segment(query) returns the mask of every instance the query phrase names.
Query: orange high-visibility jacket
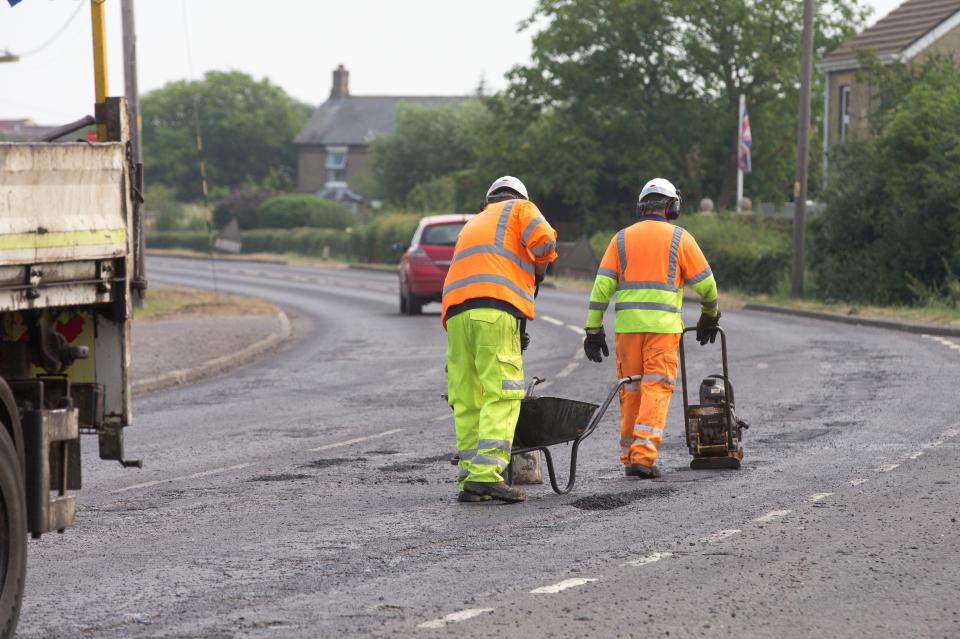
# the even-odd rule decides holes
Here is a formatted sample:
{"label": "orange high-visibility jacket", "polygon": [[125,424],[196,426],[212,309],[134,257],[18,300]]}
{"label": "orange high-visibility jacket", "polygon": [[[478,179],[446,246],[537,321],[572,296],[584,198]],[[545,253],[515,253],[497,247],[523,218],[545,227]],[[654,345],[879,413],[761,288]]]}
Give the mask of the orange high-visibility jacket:
{"label": "orange high-visibility jacket", "polygon": [[684,329],[681,314],[684,284],[690,285],[699,296],[703,313],[714,316],[719,312],[716,280],[698,244],[689,232],[662,219],[643,219],[618,232],[612,239],[602,259],[591,294],[586,328],[603,327],[603,314],[615,293],[616,333],[681,333]]}
{"label": "orange high-visibility jacket", "polygon": [[534,317],[535,264],[548,264],[556,259],[556,232],[545,219],[535,204],[527,200],[516,199],[488,204],[478,215],[468,221],[459,234],[450,267],[444,283],[442,298],[442,321],[445,328],[448,308],[474,298],[494,298],[511,304],[529,319]]}

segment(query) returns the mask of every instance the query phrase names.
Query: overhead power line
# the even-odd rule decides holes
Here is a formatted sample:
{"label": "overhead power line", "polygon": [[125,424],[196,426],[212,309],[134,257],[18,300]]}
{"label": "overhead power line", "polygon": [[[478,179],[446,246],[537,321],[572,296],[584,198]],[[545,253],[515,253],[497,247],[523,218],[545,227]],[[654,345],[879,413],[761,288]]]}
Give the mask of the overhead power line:
{"label": "overhead power line", "polygon": [[18,56],[21,58],[31,56],[41,52],[54,43],[71,25],[85,5],[85,2],[78,2],[76,8],[67,20],[50,38],[34,49],[19,53]]}

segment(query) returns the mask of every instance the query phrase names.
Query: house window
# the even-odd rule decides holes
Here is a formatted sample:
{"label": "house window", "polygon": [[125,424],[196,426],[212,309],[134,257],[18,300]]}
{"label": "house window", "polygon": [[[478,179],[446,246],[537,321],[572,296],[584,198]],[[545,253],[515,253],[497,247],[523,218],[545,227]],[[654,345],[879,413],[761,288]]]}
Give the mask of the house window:
{"label": "house window", "polygon": [[346,172],[348,147],[326,147],[327,154],[325,167],[327,171],[327,183],[331,183],[344,182]]}
{"label": "house window", "polygon": [[842,85],[839,91],[839,137],[841,143],[845,143],[847,138],[850,122],[850,100],[851,90],[849,85]]}

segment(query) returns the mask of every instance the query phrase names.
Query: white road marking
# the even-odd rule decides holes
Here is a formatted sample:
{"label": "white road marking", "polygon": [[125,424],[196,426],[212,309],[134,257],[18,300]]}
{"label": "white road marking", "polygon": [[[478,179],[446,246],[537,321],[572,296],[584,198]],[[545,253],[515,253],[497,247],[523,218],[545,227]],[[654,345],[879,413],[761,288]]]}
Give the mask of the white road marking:
{"label": "white road marking", "polygon": [[850,481],[851,485],[856,486],[862,485],[868,481],[868,479],[862,478],[857,478],[855,479],[851,479]]}
{"label": "white road marking", "polygon": [[573,361],[568,364],[555,376],[558,378],[563,378],[568,376],[580,365],[580,361]]}
{"label": "white road marking", "polygon": [[157,485],[199,478],[230,471],[237,470],[251,466],[251,462],[237,465],[216,468],[188,475],[166,479],[155,480],[132,485],[110,491],[113,494],[138,489],[151,487]]}
{"label": "white road marking", "polygon": [[530,591],[531,594],[554,594],[575,587],[598,581],[596,578],[571,578],[552,585],[536,588]]}
{"label": "white road marking", "polygon": [[464,621],[478,616],[482,614],[493,612],[494,608],[477,608],[475,609],[468,609],[449,614],[441,618],[421,623],[416,627],[423,629],[435,629],[442,628],[449,624]]}
{"label": "white road marking", "polygon": [[918,451],[909,456],[911,460],[915,460],[924,455],[926,453],[923,451]]}
{"label": "white road marking", "polygon": [[545,315],[541,315],[539,318],[549,323],[559,326],[563,326],[564,322],[558,319]]}
{"label": "white road marking", "polygon": [[770,366],[766,363],[758,363],[757,366],[758,369],[766,369]]}
{"label": "white road marking", "polygon": [[724,529],[711,534],[701,539],[701,543],[717,543],[741,533],[741,529]]}
{"label": "white road marking", "polygon": [[818,493],[810,496],[809,501],[815,503],[835,494],[836,493],[830,492],[824,492]]}
{"label": "white road marking", "polygon": [[884,465],[878,468],[876,472],[889,472],[899,467],[900,463],[890,464]]}
{"label": "white road marking", "polygon": [[580,327],[569,324],[565,327],[572,331],[580,335],[584,335],[586,334],[584,329]]}
{"label": "white road marking", "polygon": [[631,566],[638,567],[656,562],[660,560],[672,557],[674,553],[668,552],[655,552],[640,558],[629,561],[620,566]]}
{"label": "white road marking", "polygon": [[772,521],[775,519],[783,517],[791,513],[791,510],[776,510],[768,513],[753,520],[756,523],[767,523]]}
{"label": "white road marking", "polygon": [[380,438],[404,431],[406,428],[399,428],[372,435],[350,439],[340,442],[325,445],[310,449],[306,452],[318,452],[350,445],[362,442]]}
{"label": "white road marking", "polygon": [[941,436],[943,439],[955,437],[960,434],[960,429],[953,428],[945,431]]}
{"label": "white road marking", "polygon": [[428,421],[434,422],[445,421],[449,420],[453,418],[453,412],[432,418]]}

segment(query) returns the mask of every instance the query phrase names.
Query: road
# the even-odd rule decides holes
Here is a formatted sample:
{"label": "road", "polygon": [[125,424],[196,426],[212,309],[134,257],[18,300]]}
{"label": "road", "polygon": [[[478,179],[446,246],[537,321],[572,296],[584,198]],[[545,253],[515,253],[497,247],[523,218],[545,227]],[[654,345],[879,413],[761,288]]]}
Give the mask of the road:
{"label": "road", "polygon": [[[724,311],[739,413],[749,423],[741,471],[691,471],[682,436],[679,391],[671,408],[661,460],[665,476],[649,483],[626,479],[619,466],[616,408],[581,448],[577,487],[566,497],[535,485],[526,505],[459,505],[455,500],[452,418],[443,400],[445,339],[435,304],[421,317],[399,316],[394,274],[242,262],[220,262],[215,269],[221,290],[266,297],[293,316],[295,338],[285,349],[227,376],[138,398],[127,453],[145,460],[142,472],[95,460],[95,446],[87,443],[77,528],[30,543],[27,592],[19,630],[22,637],[127,637],[526,636],[575,637],[960,636],[960,526],[957,522],[960,425],[956,405],[960,342],[752,312]],[[544,393],[597,402],[616,376],[612,361],[598,365],[582,359],[579,330],[587,306],[585,293],[546,288],[541,295],[525,361],[526,373],[551,380]],[[210,265],[204,261],[151,257],[148,271],[155,282],[211,287]],[[694,383],[718,367],[718,350],[694,346],[690,357]],[[687,304],[687,322],[695,321],[696,308]]]}

